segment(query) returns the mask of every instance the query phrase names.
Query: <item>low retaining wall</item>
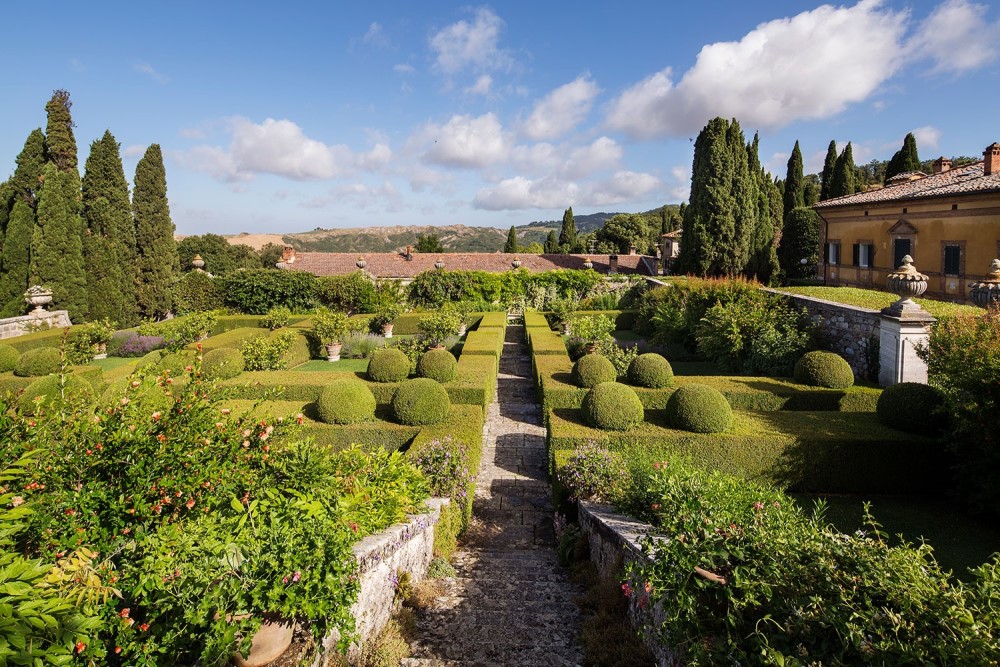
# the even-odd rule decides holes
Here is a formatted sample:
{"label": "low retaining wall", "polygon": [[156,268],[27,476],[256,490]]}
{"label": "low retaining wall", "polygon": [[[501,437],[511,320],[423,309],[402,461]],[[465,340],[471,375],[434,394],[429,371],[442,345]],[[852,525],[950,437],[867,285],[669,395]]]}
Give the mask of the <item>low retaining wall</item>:
{"label": "low retaining wall", "polygon": [[[644,555],[640,544],[641,540],[652,528],[647,524],[616,512],[610,506],[595,503],[578,502],[578,522],[583,535],[588,540],[590,558],[603,576],[619,576],[618,568],[634,564],[646,564],[649,558]],[[649,599],[639,585],[634,585],[635,590],[629,597],[629,617],[633,627],[639,631],[645,644],[653,654],[659,666],[664,667],[682,664],[680,658],[673,653],[669,646],[657,640],[655,629],[661,625],[662,611],[660,605],[648,605]]]}
{"label": "low retaining wall", "polygon": [[0,339],[10,338],[28,333],[40,325],[49,328],[62,328],[72,326],[67,311],[63,309],[58,311],[47,311],[41,315],[28,315],[4,319],[0,320]]}

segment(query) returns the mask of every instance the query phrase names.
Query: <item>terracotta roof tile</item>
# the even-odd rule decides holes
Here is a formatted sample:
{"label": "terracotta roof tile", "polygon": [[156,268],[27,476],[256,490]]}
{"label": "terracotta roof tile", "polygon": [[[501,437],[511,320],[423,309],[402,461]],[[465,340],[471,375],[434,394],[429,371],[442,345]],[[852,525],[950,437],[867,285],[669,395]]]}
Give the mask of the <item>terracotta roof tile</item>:
{"label": "terracotta roof tile", "polygon": [[834,207],[885,203],[943,196],[1000,191],[1000,172],[984,176],[983,162],[976,163],[956,168],[943,173],[935,174],[915,180],[892,185],[876,190],[839,197],[818,202],[813,208],[830,208]]}

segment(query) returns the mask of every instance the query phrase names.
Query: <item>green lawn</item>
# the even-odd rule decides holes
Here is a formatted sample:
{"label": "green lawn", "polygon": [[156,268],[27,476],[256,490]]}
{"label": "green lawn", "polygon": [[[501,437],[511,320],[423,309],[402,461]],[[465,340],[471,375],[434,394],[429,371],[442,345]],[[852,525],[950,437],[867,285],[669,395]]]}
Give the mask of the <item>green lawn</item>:
{"label": "green lawn", "polygon": [[[896,296],[887,292],[849,287],[805,286],[807,287],[783,287],[779,289],[783,292],[812,297],[858,307],[880,310],[890,305],[897,300]],[[976,307],[929,299],[923,298],[914,300],[936,318],[966,314],[982,314],[982,310]]]}
{"label": "green lawn", "polygon": [[295,371],[314,372],[366,372],[368,365],[368,359],[342,359],[334,363],[322,360],[312,360],[289,370]]}

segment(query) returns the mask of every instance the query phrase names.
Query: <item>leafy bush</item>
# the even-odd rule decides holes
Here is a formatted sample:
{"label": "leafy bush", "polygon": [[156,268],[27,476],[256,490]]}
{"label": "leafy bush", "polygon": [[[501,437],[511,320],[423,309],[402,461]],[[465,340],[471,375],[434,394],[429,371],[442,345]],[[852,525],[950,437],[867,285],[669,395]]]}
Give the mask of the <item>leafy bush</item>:
{"label": "leafy bush", "polygon": [[579,299],[603,279],[593,271],[557,270],[531,274],[524,270],[496,273],[481,271],[465,271],[435,270],[420,273],[409,287],[409,301],[418,306],[428,308],[438,308],[447,303],[468,302],[476,304],[476,310],[492,310],[503,307],[540,290],[543,294],[551,291],[554,297],[568,297]]}
{"label": "leafy bush", "polygon": [[218,348],[207,351],[203,356],[202,369],[205,378],[223,380],[237,377],[245,370],[245,360],[241,351],[233,348]]}
{"label": "leafy bush", "polygon": [[57,372],[62,364],[62,358],[59,350],[54,347],[30,349],[19,357],[14,368],[14,375],[21,377],[37,377],[51,374]]}
{"label": "leafy bush", "polygon": [[270,337],[261,336],[244,341],[240,349],[245,361],[245,370],[251,371],[282,370],[285,366],[285,356],[290,349],[295,339],[295,333],[286,331]]}
{"label": "leafy bush", "polygon": [[457,333],[462,322],[458,313],[453,310],[443,309],[421,318],[418,323],[418,329],[426,344],[430,346],[442,345],[450,337]]}
{"label": "leafy bush", "polygon": [[670,286],[651,290],[640,299],[638,306],[637,330],[643,333],[652,334],[655,341],[662,344],[680,344],[691,351],[697,350],[696,328],[710,308],[719,304],[725,306],[735,302],[753,298],[759,290],[759,284],[740,279],[714,279],[708,280],[688,278],[683,281],[673,282]]}
{"label": "leafy bush", "polygon": [[595,353],[602,355],[610,361],[616,372],[617,376],[621,377],[626,375],[631,364],[637,357],[639,353],[637,346],[623,346],[618,344],[615,339],[609,337],[598,342],[596,346]]}
{"label": "leafy bush", "polygon": [[357,333],[352,333],[344,338],[342,345],[341,355],[343,358],[358,359],[364,359],[368,358],[377,350],[386,346],[386,341],[384,337],[371,334]]}
{"label": "leafy bush", "polygon": [[205,338],[214,330],[222,311],[198,311],[185,316],[161,322],[145,322],[138,327],[138,335],[143,336],[161,336],[165,341],[165,348],[172,352],[179,350],[192,343]]}
{"label": "leafy bush", "polygon": [[163,352],[158,349],[149,352],[144,355],[136,362],[135,369],[140,370],[147,367],[154,367],[159,364],[163,357]]}
{"label": "leafy bush", "polygon": [[457,376],[457,361],[452,353],[444,349],[427,350],[419,359],[417,366],[417,374],[421,377],[429,378],[442,383],[454,381]]}
{"label": "leafy bush", "polygon": [[657,389],[669,387],[673,384],[673,370],[668,361],[661,355],[654,353],[646,353],[636,357],[631,363],[627,372],[627,376],[630,383],[637,386]]}
{"label": "leafy bush", "polygon": [[27,386],[18,400],[18,408],[22,414],[35,415],[40,405],[42,410],[55,401],[85,405],[91,404],[94,398],[94,390],[91,384],[85,380],[75,375],[46,375],[35,380]]}
{"label": "leafy bush", "polygon": [[849,364],[839,355],[832,352],[817,350],[805,354],[795,364],[793,374],[795,381],[805,385],[837,389],[845,389],[854,385],[854,374]]}
{"label": "leafy bush", "polygon": [[321,345],[329,345],[342,342],[349,330],[350,320],[346,314],[322,308],[317,310],[312,319],[312,332]]}
{"label": "leafy bush", "polygon": [[259,321],[259,326],[273,331],[286,326],[289,322],[291,315],[291,310],[284,306],[279,306],[268,311]]}
{"label": "leafy bush", "polygon": [[614,501],[620,497],[627,484],[629,474],[627,465],[620,453],[610,451],[594,443],[590,443],[576,449],[559,473],[559,481],[567,487],[571,500],[579,500]]}
{"label": "leafy bush", "polygon": [[410,375],[411,367],[411,361],[405,353],[396,348],[386,348],[377,350],[372,353],[367,372],[369,379],[375,382],[386,383],[402,382]]}
{"label": "leafy bush", "polygon": [[908,432],[927,435],[942,433],[947,423],[945,400],[944,394],[937,388],[920,383],[906,382],[892,385],[883,390],[877,403],[876,412],[879,422],[889,427]]}
{"label": "leafy bush", "polygon": [[577,315],[570,320],[570,328],[571,336],[588,343],[596,343],[611,337],[611,333],[615,327],[614,322],[610,317],[603,315]]}
{"label": "leafy bush", "polygon": [[612,381],[608,381],[597,385],[586,394],[582,408],[585,419],[594,427],[606,430],[626,431],[640,425],[644,420],[644,411],[642,403],[631,387]]}
{"label": "leafy bush", "polygon": [[448,415],[451,405],[447,391],[437,382],[428,378],[416,378],[402,382],[394,393],[391,404],[392,412],[395,420],[401,424],[410,425],[422,425],[435,424],[444,420]]}
{"label": "leafy bush", "polygon": [[108,355],[114,357],[130,358],[146,356],[149,352],[163,348],[166,340],[161,336],[143,336],[131,331],[121,331],[115,333],[108,345]]}
{"label": "leafy bush", "polygon": [[419,468],[426,478],[432,495],[438,497],[447,497],[458,503],[464,503],[470,486],[475,480],[475,475],[470,468],[468,448],[463,443],[454,441],[450,436],[439,439],[435,439],[421,447],[418,454],[412,459],[413,464]]}
{"label": "leafy bush", "polygon": [[322,276],[317,281],[317,293],[320,303],[333,310],[346,313],[374,313],[377,294],[376,287],[371,278],[364,272],[359,270],[346,275],[336,276]]}
{"label": "leafy bush", "polygon": [[0,372],[7,372],[14,369],[20,356],[16,349],[9,345],[5,344],[0,344]]}
{"label": "leafy bush", "polygon": [[317,402],[317,408],[321,420],[327,423],[345,425],[374,420],[376,401],[372,392],[365,383],[355,378],[351,377],[335,380],[327,385],[322,391]]}
{"label": "leafy bush", "polygon": [[605,357],[599,354],[594,353],[585,355],[575,362],[572,372],[573,381],[578,387],[591,388],[605,382],[614,382],[619,375],[612,363]]}
{"label": "leafy bush", "polygon": [[701,384],[688,384],[680,387],[669,396],[666,405],[666,423],[674,428],[697,433],[720,433],[729,429],[733,422],[732,410],[726,398],[714,387]]}
{"label": "leafy bush", "polygon": [[262,315],[274,308],[282,306],[289,308],[293,312],[305,312],[313,308],[315,302],[317,287],[316,277],[309,272],[272,269],[252,269],[231,273],[216,279],[224,291],[226,305],[242,313]]}
{"label": "leafy bush", "polygon": [[207,311],[219,308],[224,302],[224,293],[220,282],[205,272],[189,271],[182,274],[179,280],[173,285],[172,296],[176,314],[181,315],[202,311]]}

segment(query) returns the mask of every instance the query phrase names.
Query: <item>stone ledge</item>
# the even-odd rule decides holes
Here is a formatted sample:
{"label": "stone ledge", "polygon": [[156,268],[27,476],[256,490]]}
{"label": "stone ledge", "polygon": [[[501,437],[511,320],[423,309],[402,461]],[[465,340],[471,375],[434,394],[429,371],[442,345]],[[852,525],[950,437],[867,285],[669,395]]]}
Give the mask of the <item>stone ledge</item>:
{"label": "stone ledge", "polygon": [[22,316],[0,319],[0,339],[12,338],[28,333],[31,327],[43,322],[47,324],[50,329],[61,328],[72,326],[67,310],[59,310],[57,311],[46,311],[40,315],[30,314]]}
{"label": "stone ledge", "polygon": [[760,290],[794,299],[814,303],[823,306],[844,310],[862,315],[869,315],[878,317],[881,311],[818,298],[801,294],[785,292],[779,289],[761,287]]}

